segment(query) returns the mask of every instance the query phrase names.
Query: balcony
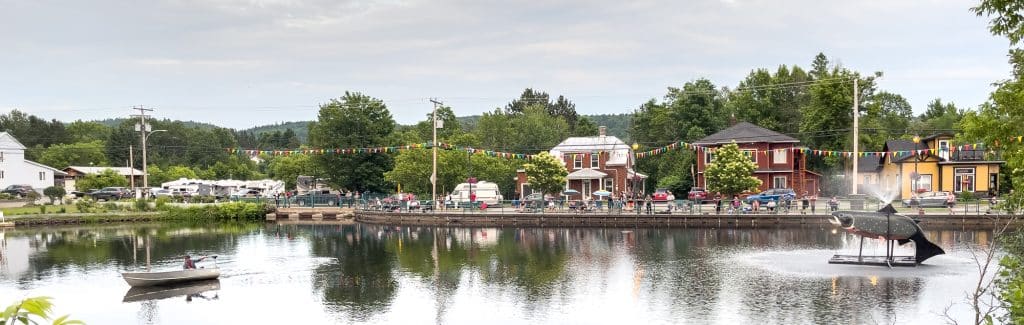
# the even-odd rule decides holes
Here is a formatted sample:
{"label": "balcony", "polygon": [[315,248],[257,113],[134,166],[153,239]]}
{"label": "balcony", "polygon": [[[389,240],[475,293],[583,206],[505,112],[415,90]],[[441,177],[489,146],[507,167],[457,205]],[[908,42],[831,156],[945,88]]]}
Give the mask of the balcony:
{"label": "balcony", "polygon": [[[957,150],[949,153],[950,161],[996,161],[1001,160],[1001,154],[997,152],[993,152],[991,153],[985,150]],[[940,156],[945,153],[944,152],[940,152]]]}

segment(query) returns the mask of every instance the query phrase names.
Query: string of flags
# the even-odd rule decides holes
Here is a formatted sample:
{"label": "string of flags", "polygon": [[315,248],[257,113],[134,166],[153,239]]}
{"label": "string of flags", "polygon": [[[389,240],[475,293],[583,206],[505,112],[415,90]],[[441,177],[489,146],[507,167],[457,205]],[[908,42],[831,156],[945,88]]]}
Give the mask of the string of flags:
{"label": "string of flags", "polygon": [[[432,148],[431,143],[427,142],[397,146],[366,147],[348,148],[314,149],[269,150],[227,148],[228,153],[253,156],[264,154],[276,156],[285,156],[303,154],[359,154],[396,153],[407,150]],[[985,150],[987,146],[982,143],[973,143],[954,146],[944,149],[931,148],[927,149],[888,151],[865,151],[857,152],[856,157],[882,157],[888,155],[895,157],[922,155],[937,155],[941,152],[948,152]],[[823,157],[829,157],[852,158],[856,153],[850,151],[824,150],[797,147],[791,148],[762,150],[750,149],[740,149],[749,154],[758,154],[767,156],[769,152],[780,154],[792,152]],[[696,151],[700,153],[715,153],[720,148],[697,145],[680,141],[663,146],[635,153],[637,158],[647,158],[683,148]],[[484,149],[453,145],[445,143],[438,143],[437,147],[441,149],[459,151],[469,153],[509,159],[532,159],[537,155],[496,151]],[[1018,136],[1007,139],[1011,142],[1024,142],[1024,136]],[[1000,146],[997,139],[995,147]]]}
{"label": "string of flags", "polygon": [[[242,155],[257,156],[263,154],[275,156],[306,155],[317,154],[321,155],[332,154],[363,154],[396,153],[407,150],[432,148],[431,142],[395,146],[367,147],[345,148],[317,149],[266,150],[231,148],[226,149],[229,153]],[[523,159],[530,160],[535,155],[496,151],[462,146],[456,146],[445,143],[438,143],[437,147],[440,149],[465,152],[469,154],[475,154],[510,159]]]}

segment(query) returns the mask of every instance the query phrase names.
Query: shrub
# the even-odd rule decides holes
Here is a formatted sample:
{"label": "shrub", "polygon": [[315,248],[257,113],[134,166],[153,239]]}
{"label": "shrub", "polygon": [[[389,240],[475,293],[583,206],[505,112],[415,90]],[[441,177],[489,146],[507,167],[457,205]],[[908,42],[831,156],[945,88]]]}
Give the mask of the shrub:
{"label": "shrub", "polygon": [[136,199],[134,202],[134,207],[135,211],[147,211],[148,209],[148,200],[144,198],[139,198],[141,199]]}
{"label": "shrub", "polygon": [[163,196],[161,197],[156,198],[155,202],[155,208],[158,210],[163,210],[166,206],[172,199],[171,197]]}
{"label": "shrub", "polygon": [[39,205],[39,210],[40,214],[45,214],[46,212],[46,206],[44,205]]}
{"label": "shrub", "polygon": [[966,191],[964,191],[960,193],[960,198],[959,196],[960,201],[971,201],[975,200],[975,194],[972,192]]}
{"label": "shrub", "polygon": [[41,195],[37,192],[33,190],[34,191],[29,191],[27,195],[27,198],[34,202],[35,201],[39,200],[41,197]]}
{"label": "shrub", "polygon": [[16,198],[12,195],[7,193],[0,193],[0,200],[12,200]]}
{"label": "shrub", "polygon": [[62,205],[58,211],[58,213],[66,213],[66,208],[63,206]]}
{"label": "shrub", "polygon": [[193,220],[262,220],[269,210],[264,204],[258,203],[232,202],[223,204],[186,207],[170,207],[166,210],[168,217],[172,219]]}
{"label": "shrub", "polygon": [[62,199],[66,194],[65,188],[58,186],[51,186],[44,189],[43,194],[50,198],[52,204],[57,205],[58,200],[62,201]]}
{"label": "shrub", "polygon": [[200,203],[215,203],[216,199],[216,197],[211,195],[208,195],[200,197]]}
{"label": "shrub", "polygon": [[76,208],[81,212],[86,213],[92,212],[97,207],[96,202],[89,198],[83,198],[76,201],[75,204]]}
{"label": "shrub", "polygon": [[120,209],[118,205],[116,203],[112,202],[108,202],[103,205],[103,209],[106,211],[119,211]]}

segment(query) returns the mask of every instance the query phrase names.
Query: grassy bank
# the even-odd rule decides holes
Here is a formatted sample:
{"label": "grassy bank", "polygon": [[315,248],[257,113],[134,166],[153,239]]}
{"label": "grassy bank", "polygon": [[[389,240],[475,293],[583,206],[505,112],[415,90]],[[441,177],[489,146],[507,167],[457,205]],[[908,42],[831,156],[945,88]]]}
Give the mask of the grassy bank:
{"label": "grassy bank", "polygon": [[268,207],[260,203],[231,202],[231,203],[204,205],[198,206],[178,207],[169,205],[133,204],[131,209],[115,211],[32,214],[14,215],[8,218],[8,221],[13,221],[17,225],[36,225],[93,223],[156,221],[183,221],[196,222],[219,221],[257,221],[264,220]]}

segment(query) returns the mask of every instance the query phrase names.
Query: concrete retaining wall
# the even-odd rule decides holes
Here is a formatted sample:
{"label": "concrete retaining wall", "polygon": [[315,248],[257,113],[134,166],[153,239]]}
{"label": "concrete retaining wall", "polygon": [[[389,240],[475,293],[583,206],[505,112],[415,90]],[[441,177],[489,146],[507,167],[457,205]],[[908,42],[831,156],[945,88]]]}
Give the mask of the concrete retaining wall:
{"label": "concrete retaining wall", "polygon": [[[360,223],[415,226],[447,226],[492,227],[518,226],[541,227],[587,226],[594,227],[758,227],[809,225],[816,226],[831,226],[828,220],[828,215],[646,215],[624,214],[618,215],[534,214],[448,214],[394,213],[367,211],[356,211],[354,220]],[[925,228],[934,227],[960,226],[973,228],[994,226],[992,216],[984,215],[927,215],[919,218]],[[1021,220],[1016,220],[1015,226],[1022,226]]]}

